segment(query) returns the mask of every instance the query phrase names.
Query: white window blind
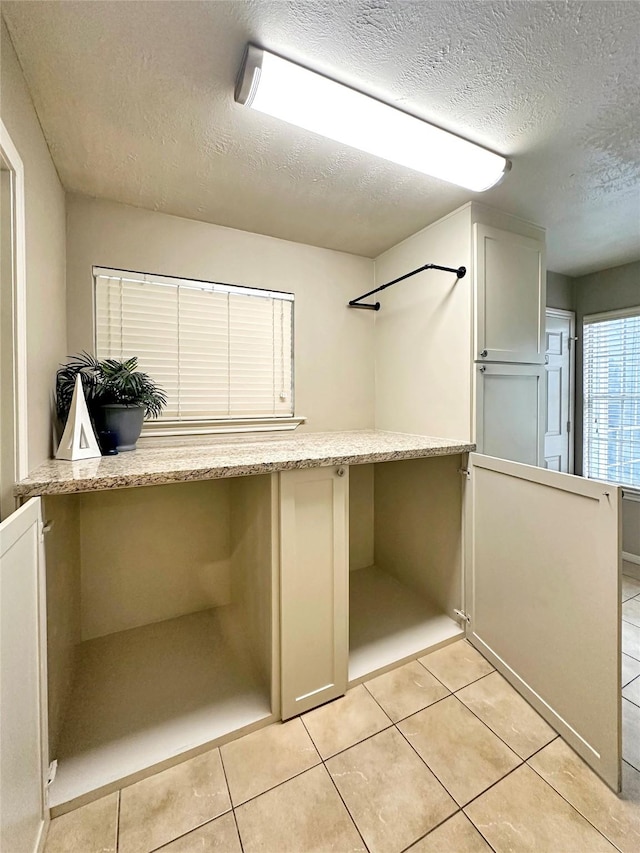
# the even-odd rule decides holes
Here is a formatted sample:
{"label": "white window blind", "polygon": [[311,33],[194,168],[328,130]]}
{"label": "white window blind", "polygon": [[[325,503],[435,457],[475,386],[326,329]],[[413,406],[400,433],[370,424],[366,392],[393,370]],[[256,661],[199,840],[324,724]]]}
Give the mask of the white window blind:
{"label": "white window blind", "polygon": [[293,294],[237,286],[94,268],[96,353],[99,359],[138,356],[140,370],[149,374],[167,394],[168,404],[159,421],[193,422],[293,416],[292,361]]}
{"label": "white window blind", "polygon": [[583,362],[584,366],[584,473],[587,477],[606,480],[640,489],[640,307],[631,310],[584,317]]}

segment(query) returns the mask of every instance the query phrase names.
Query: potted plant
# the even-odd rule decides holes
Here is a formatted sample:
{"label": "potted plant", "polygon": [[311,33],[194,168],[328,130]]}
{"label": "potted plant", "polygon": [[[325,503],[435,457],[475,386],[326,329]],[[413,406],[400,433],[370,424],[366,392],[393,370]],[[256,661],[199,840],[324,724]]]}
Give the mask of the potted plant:
{"label": "potted plant", "polygon": [[76,378],[80,374],[88,409],[97,433],[112,432],[117,436],[117,451],[134,450],[145,417],[157,417],[167,403],[166,395],[147,374],[136,370],[139,361],[135,356],[124,360],[110,359],[99,360],[90,354],[85,352],[72,356],[56,373],[56,409],[59,420],[64,425],[70,409]]}

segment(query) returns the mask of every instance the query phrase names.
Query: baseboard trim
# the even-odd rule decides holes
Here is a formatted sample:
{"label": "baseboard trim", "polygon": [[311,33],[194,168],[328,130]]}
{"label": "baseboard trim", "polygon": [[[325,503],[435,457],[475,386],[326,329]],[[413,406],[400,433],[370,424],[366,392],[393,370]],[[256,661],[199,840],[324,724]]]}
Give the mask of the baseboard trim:
{"label": "baseboard trim", "polygon": [[624,568],[624,574],[640,580],[640,556],[627,552],[622,551],[622,558],[627,564]]}

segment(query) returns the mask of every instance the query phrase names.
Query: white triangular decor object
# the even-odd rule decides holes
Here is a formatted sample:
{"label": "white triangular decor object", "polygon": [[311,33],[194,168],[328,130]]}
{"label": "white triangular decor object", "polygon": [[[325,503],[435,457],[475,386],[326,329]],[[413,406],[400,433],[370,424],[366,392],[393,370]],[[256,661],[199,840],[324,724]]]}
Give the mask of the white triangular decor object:
{"label": "white triangular decor object", "polygon": [[76,380],[72,401],[64,432],[56,454],[56,459],[72,461],[100,457],[101,453],[90,418],[85,399],[80,375],[78,373]]}

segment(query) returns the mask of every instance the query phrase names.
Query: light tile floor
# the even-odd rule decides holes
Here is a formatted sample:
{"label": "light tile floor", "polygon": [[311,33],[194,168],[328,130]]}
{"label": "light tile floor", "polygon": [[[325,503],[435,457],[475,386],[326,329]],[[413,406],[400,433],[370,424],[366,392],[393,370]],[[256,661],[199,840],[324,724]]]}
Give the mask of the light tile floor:
{"label": "light tile floor", "polygon": [[44,853],[205,853],[311,853],[317,851],[388,853],[470,853],[520,851],[567,853],[619,850],[628,853],[640,851],[640,626],[633,621],[640,610],[640,582],[625,576],[623,594],[625,622],[624,686],[623,795],[615,796],[486,661],[463,640],[353,688],[342,698],[284,724],[275,724],[142,781],[52,821]]}

